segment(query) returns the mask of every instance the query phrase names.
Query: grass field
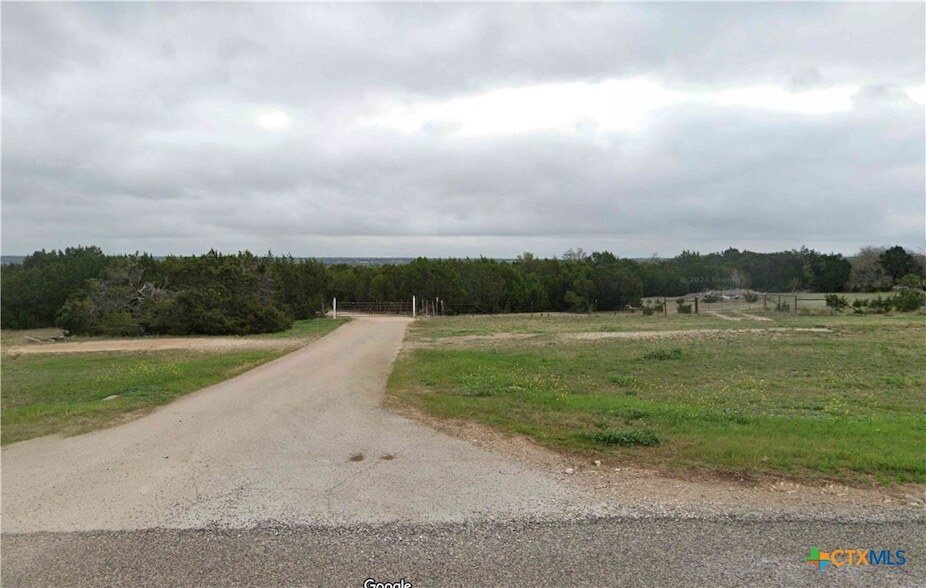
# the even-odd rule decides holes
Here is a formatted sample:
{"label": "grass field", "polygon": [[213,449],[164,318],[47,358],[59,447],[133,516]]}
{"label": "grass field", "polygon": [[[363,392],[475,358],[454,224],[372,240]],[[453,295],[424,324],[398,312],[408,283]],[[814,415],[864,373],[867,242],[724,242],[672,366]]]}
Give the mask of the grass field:
{"label": "grass field", "polygon": [[[69,435],[81,433],[140,415],[181,395],[227,379],[287,353],[337,328],[344,320],[310,320],[296,322],[290,331],[257,337],[280,337],[282,345],[268,349],[240,350],[225,352],[185,350],[181,351],[114,352],[54,354],[2,354],[2,444],[54,433]],[[17,343],[23,339],[20,333],[4,332],[5,341]]]}
{"label": "grass field", "polygon": [[[296,320],[289,330],[279,332],[245,336],[228,336],[235,339],[273,339],[312,338],[326,334],[333,329],[332,323],[336,326],[343,324],[347,319],[308,320]],[[17,330],[6,329],[0,330],[0,346],[4,347],[28,344],[42,344],[33,342],[29,338],[47,339],[63,335],[64,331],[59,328],[52,327],[48,328]],[[104,337],[75,336],[62,339],[57,342],[76,342],[95,341],[108,339]],[[149,336],[144,339],[158,339],[158,336]],[[191,336],[195,338],[210,338],[207,336]]]}
{"label": "grass field", "polygon": [[[389,384],[390,393],[400,400],[441,418],[471,420],[532,438],[553,449],[613,462],[632,463],[679,473],[694,470],[750,476],[783,476],[795,479],[887,484],[926,481],[926,369],[926,319],[923,315],[793,316],[767,313],[771,321],[731,321],[711,316],[650,316],[633,315],[456,317],[417,321],[409,333],[409,348],[401,355]],[[742,331],[743,329],[815,328],[827,331]],[[662,336],[635,340],[632,332],[661,332]],[[525,338],[504,337],[505,333],[534,334]],[[684,329],[684,336],[666,332]]]}

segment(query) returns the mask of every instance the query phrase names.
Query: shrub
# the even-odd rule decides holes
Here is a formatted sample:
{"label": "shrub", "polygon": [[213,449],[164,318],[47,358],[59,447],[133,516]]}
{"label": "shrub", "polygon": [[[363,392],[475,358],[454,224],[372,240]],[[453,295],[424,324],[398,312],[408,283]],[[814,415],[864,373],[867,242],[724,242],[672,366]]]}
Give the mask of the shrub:
{"label": "shrub", "polygon": [[845,296],[840,296],[837,294],[827,294],[824,296],[825,300],[826,306],[835,310],[839,310],[844,307],[849,306],[849,302]]}
{"label": "shrub", "polygon": [[924,287],[924,281],[922,277],[916,274],[908,274],[900,279],[897,283],[898,286],[903,286],[909,288],[914,288],[919,289]]}
{"label": "shrub", "polygon": [[677,312],[680,314],[692,314],[692,304],[688,304],[678,303],[677,306]]}
{"label": "shrub", "polygon": [[69,299],[58,312],[57,316],[56,325],[73,335],[83,335],[90,334],[93,326],[96,320],[92,305],[87,297]]}
{"label": "shrub", "polygon": [[868,305],[870,310],[875,313],[882,313],[890,311],[893,306],[893,298],[883,298],[879,295],[877,298],[868,300]]}
{"label": "shrub", "polygon": [[608,430],[582,434],[583,437],[599,444],[606,445],[635,446],[659,446],[661,442],[660,438],[652,432],[637,430],[622,431]]}
{"label": "shrub", "polygon": [[643,315],[650,316],[654,314],[655,312],[655,307],[648,302],[641,307],[641,308]]}
{"label": "shrub", "polygon": [[56,324],[70,334],[75,335],[100,335],[121,337],[122,336],[139,336],[144,334],[143,326],[130,312],[123,310],[113,310],[106,312],[98,311],[89,297],[76,297],[68,300],[59,312]]}
{"label": "shrub", "polygon": [[748,292],[744,293],[743,297],[746,302],[750,303],[754,303],[758,301],[759,297],[758,293],[752,292]]}
{"label": "shrub", "polygon": [[901,312],[909,312],[914,311],[926,304],[926,294],[917,290],[909,289],[900,292],[892,298],[892,306],[897,310]]}
{"label": "shrub", "polygon": [[853,300],[852,305],[854,308],[859,309],[863,308],[868,306],[868,300],[866,299],[856,298],[858,299]]}
{"label": "shrub", "polygon": [[93,334],[122,337],[133,336],[139,336],[143,334],[143,330],[138,320],[133,317],[129,312],[123,311],[114,311],[102,315],[97,323],[92,329]]}
{"label": "shrub", "polygon": [[790,312],[791,308],[790,303],[786,302],[782,302],[776,307],[776,311],[781,312]]}
{"label": "shrub", "polygon": [[702,302],[707,303],[715,303],[721,300],[721,298],[719,295],[712,293],[705,295],[701,297]]}

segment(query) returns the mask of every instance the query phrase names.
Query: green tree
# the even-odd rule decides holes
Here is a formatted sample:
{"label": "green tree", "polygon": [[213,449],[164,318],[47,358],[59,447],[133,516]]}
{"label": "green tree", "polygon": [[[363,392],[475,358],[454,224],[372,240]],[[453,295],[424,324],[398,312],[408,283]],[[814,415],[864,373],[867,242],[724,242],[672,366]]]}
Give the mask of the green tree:
{"label": "green tree", "polygon": [[806,254],[807,272],[809,276],[808,285],[815,292],[839,292],[844,290],[851,273],[851,263],[841,255],[833,253],[829,254],[821,254],[811,251]]}
{"label": "green tree", "polygon": [[892,283],[896,283],[900,278],[909,274],[916,274],[921,272],[923,268],[920,267],[915,258],[902,247],[897,244],[882,253],[879,257],[879,262],[885,274],[890,277]]}
{"label": "green tree", "polygon": [[22,265],[4,265],[0,274],[2,293],[0,300],[0,323],[5,328],[33,328],[53,326],[57,315],[66,300],[81,288],[88,279],[100,276],[109,261],[98,247],[92,246],[87,247],[79,246],[59,251],[38,251],[26,257]]}

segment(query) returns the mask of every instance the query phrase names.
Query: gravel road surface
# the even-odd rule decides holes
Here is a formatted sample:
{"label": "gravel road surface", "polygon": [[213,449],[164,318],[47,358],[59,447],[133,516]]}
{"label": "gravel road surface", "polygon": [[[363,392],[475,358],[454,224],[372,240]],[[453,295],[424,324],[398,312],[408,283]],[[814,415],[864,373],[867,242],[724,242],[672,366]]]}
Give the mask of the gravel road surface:
{"label": "gravel road surface", "polygon": [[822,504],[819,517],[758,514],[745,517],[700,511],[696,516],[654,504],[651,508],[629,507],[564,482],[561,476],[442,433],[380,408],[384,386],[409,321],[397,318],[357,319],[318,341],[235,378],[187,396],[131,423],[77,437],[36,439],[8,446],[2,450],[2,578],[4,586],[163,585],[360,585],[367,576],[389,583],[405,578],[414,585],[811,585],[821,577],[801,560],[811,546],[906,549],[908,564],[901,568],[827,569],[827,583],[925,585],[923,517],[872,518],[861,508],[856,516],[828,516]]}
{"label": "gravel road surface", "polygon": [[270,524],[334,525],[399,521],[460,522],[489,518],[601,512],[589,498],[562,486],[552,477],[380,408],[385,382],[402,342],[408,321],[400,318],[355,319],[321,340],[240,376],[182,398],[141,419],[117,427],[70,438],[45,438],[14,444],[3,450],[3,532],[118,530],[160,528],[245,527]]}

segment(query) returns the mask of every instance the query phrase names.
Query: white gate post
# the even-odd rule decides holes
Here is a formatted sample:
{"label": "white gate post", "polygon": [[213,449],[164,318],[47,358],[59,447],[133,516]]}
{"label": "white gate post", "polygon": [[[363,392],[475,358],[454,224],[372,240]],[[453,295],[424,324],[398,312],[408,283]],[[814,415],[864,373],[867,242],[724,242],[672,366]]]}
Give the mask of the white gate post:
{"label": "white gate post", "polygon": [[337,320],[337,300],[335,296],[333,299],[333,318]]}
{"label": "white gate post", "polygon": [[412,314],[413,318],[416,318],[416,296],[412,295]]}

